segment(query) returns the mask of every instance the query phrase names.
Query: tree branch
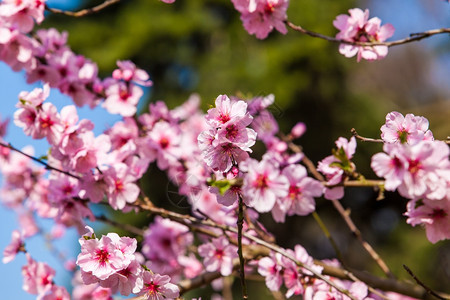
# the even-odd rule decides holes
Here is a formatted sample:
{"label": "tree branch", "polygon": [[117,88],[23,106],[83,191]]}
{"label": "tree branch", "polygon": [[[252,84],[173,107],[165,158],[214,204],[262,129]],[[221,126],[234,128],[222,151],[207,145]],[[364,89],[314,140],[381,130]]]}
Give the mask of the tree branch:
{"label": "tree branch", "polygon": [[3,147],[8,148],[21,154],[42,165],[46,168],[44,169],[56,171],[64,174],[73,178],[75,178],[79,180],[82,178],[78,176],[70,173],[66,171],[56,168],[39,159],[20,150],[12,146],[10,143],[6,144],[5,143],[0,141],[0,146]]}
{"label": "tree branch", "polygon": [[355,42],[343,40],[328,36],[312,31],[306,29],[289,21],[285,21],[287,25],[294,30],[302,33],[309,36],[322,39],[330,42],[346,44],[358,46],[386,46],[390,47],[404,44],[412,42],[417,41],[436,35],[441,34],[450,33],[450,28],[443,28],[430,30],[423,32],[415,33],[411,33],[409,37],[402,39],[394,41],[388,42]]}
{"label": "tree branch", "polygon": [[119,0],[106,0],[106,1],[94,7],[83,9],[75,12],[62,10],[48,7],[49,6],[45,5],[46,10],[47,10],[53,13],[67,15],[65,16],[78,17],[82,17],[91,14],[96,13],[110,6],[119,2],[121,1]]}

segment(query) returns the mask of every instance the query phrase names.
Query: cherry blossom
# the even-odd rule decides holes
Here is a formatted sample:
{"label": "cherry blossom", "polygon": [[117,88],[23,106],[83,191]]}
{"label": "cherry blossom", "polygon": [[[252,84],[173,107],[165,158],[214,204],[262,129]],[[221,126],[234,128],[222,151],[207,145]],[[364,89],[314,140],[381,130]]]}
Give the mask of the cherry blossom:
{"label": "cherry blossom", "polygon": [[277,201],[272,211],[275,221],[284,222],[285,216],[286,214],[291,215],[295,214],[298,215],[305,215],[309,214],[315,210],[315,204],[314,197],[320,197],[323,193],[325,189],[320,182],[309,177],[308,178],[306,168],[301,165],[290,165],[282,170],[282,174],[288,179],[289,185],[288,196]]}
{"label": "cherry blossom", "polygon": [[219,271],[223,276],[227,276],[231,274],[233,270],[233,259],[238,257],[237,252],[237,247],[229,244],[229,242],[226,237],[220,237],[216,239],[212,239],[211,243],[202,244],[198,248],[198,252],[200,256],[204,258],[204,264],[207,271],[211,272],[215,271]]}
{"label": "cherry blossom", "polygon": [[3,254],[3,258],[2,260],[4,264],[11,262],[15,257],[18,252],[23,251],[25,250],[24,245],[24,243],[21,235],[19,231],[15,229],[12,233],[12,239],[10,244],[4,249]]}
{"label": "cherry blossom", "polygon": [[265,277],[265,281],[266,285],[270,290],[274,291],[279,289],[283,281],[282,272],[282,268],[283,270],[281,259],[282,257],[280,253],[275,253],[271,252],[270,257],[265,257],[259,260],[258,265],[258,273]]}
{"label": "cherry blossom", "polygon": [[[336,36],[336,38],[351,42],[383,42],[394,34],[394,27],[390,24],[381,25],[381,20],[376,17],[369,19],[369,10],[367,9],[364,11],[358,8],[348,10],[350,15],[338,15],[332,24],[341,31]],[[367,60],[376,60],[384,58],[388,52],[388,47],[383,45],[375,46],[359,46],[347,44],[340,44],[339,49],[340,53],[347,57],[352,57],[356,55],[358,63],[363,58]]]}
{"label": "cherry blossom", "polygon": [[[325,175],[329,185],[337,185],[343,182],[347,178],[348,174],[353,172],[355,168],[354,164],[351,161],[356,149],[356,140],[354,136],[349,140],[341,137],[335,142],[337,149],[333,155],[327,157],[318,163],[317,170]],[[326,199],[333,200],[341,199],[344,194],[344,188],[339,186],[336,187],[326,188],[324,195]]]}
{"label": "cherry blossom", "polygon": [[23,289],[29,293],[37,295],[45,293],[51,289],[53,285],[53,280],[55,272],[47,263],[37,262],[27,253],[27,264],[22,267],[22,273],[24,281],[23,285]]}
{"label": "cherry blossom", "polygon": [[254,208],[259,212],[269,212],[273,207],[277,199],[285,197],[288,195],[289,183],[287,178],[281,174],[276,163],[268,159],[264,159],[260,162],[253,159],[248,159],[242,168],[243,171],[247,173],[244,178],[243,188],[244,202],[249,206]]}
{"label": "cherry blossom", "polygon": [[427,119],[423,117],[419,116],[415,116],[412,114],[408,114],[404,116],[400,113],[394,111],[387,114],[386,118],[386,122],[381,128],[381,137],[385,143],[403,143],[414,144],[420,141],[425,140],[433,140],[433,136],[432,132],[428,129],[429,123]]}
{"label": "cherry blossom", "polygon": [[170,283],[170,277],[166,275],[155,274],[148,271],[144,271],[143,276],[143,287],[139,295],[143,296],[143,299],[153,300],[174,299],[179,296],[179,290],[178,286],[174,285],[175,284]]}
{"label": "cherry blossom", "polygon": [[377,175],[386,178],[386,189],[392,191],[397,189],[400,194],[406,198],[413,199],[426,195],[431,199],[441,199],[447,194],[447,178],[450,169],[449,152],[449,148],[444,142],[438,141],[423,141],[414,145],[402,144],[385,144],[383,148],[386,153],[377,153],[372,158],[371,166]]}
{"label": "cherry blossom", "polygon": [[232,0],[235,7],[241,14],[241,19],[245,28],[249,34],[253,34],[260,39],[265,39],[272,30],[275,29],[286,35],[287,31],[284,21],[287,19],[286,11],[289,4],[289,0]]}
{"label": "cherry blossom", "polygon": [[413,226],[422,225],[425,227],[427,237],[430,242],[435,243],[441,240],[450,239],[450,233],[448,229],[450,228],[450,202],[448,198],[440,200],[432,200],[425,198],[424,199],[412,200],[407,203],[407,212],[404,214],[408,217],[407,222]]}
{"label": "cherry blossom", "polygon": [[119,249],[113,239],[107,236],[102,236],[100,240],[96,238],[91,238],[85,239],[84,237],[80,238],[79,242],[81,246],[81,252],[78,256],[76,262],[80,267],[83,272],[89,273],[101,280],[106,279],[113,274],[127,267],[124,253]]}

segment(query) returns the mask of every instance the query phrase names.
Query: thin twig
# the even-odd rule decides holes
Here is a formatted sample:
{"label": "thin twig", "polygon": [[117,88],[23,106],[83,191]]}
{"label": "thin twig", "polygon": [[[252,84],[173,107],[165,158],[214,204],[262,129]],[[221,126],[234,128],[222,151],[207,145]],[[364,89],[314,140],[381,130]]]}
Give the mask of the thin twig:
{"label": "thin twig", "polygon": [[384,261],[367,241],[364,240],[360,231],[356,226],[350,216],[349,212],[345,210],[339,200],[333,200],[331,201],[336,209],[344,220],[347,225],[354,236],[356,237],[363,247],[386,275],[390,278],[395,278],[394,274],[390,270]]}
{"label": "thin twig", "polygon": [[[366,272],[351,269],[351,273],[355,275],[358,279],[375,288],[387,291],[392,291],[415,298],[430,299],[426,297],[428,294],[422,286],[399,281],[394,278],[381,278]],[[237,234],[237,229],[226,225],[217,224],[207,221],[198,219],[189,215],[183,215],[160,208],[152,206],[148,206],[143,203],[139,207],[144,210],[190,227],[194,231],[202,233],[212,237],[218,237],[217,233],[198,226],[204,226],[223,229]],[[243,232],[243,236],[259,245],[243,245],[244,256],[247,252],[246,258],[248,262],[253,257],[269,256],[271,250],[277,252],[293,261],[297,264],[301,264],[295,258],[291,256],[282,248],[278,246],[267,242]],[[320,261],[314,259],[314,264],[324,267],[322,274],[342,279],[352,280],[350,272],[344,269],[327,265]],[[336,288],[335,284],[316,272],[312,272],[316,277],[320,279],[324,278],[327,283]],[[438,293],[445,298],[450,296],[443,293]],[[196,287],[202,286],[202,283]]]}
{"label": "thin twig", "polygon": [[287,25],[294,30],[300,32],[309,36],[322,39],[330,42],[346,44],[358,46],[387,46],[389,47],[408,43],[421,40],[428,37],[439,34],[450,33],[450,28],[443,28],[430,30],[423,32],[415,33],[411,33],[409,37],[402,39],[394,41],[388,42],[355,42],[339,39],[308,30],[298,25],[293,24],[289,21],[285,21]]}
{"label": "thin twig", "polygon": [[[208,220],[201,220],[194,217],[188,215],[184,215],[180,214],[157,207],[149,207],[142,203],[139,207],[142,209],[172,220],[190,227],[191,229],[196,227],[195,224],[197,224],[226,230],[234,233],[238,233],[238,229],[227,225],[223,225],[212,222]],[[312,273],[315,277],[322,280],[340,292],[355,300],[355,298],[346,290],[338,286],[333,282],[310,267],[302,263],[284,249],[278,246],[279,245],[272,244],[252,235],[242,232],[242,236],[256,243],[276,252],[277,252],[296,263],[298,266],[303,268],[307,270]]]}
{"label": "thin twig", "polygon": [[345,265],[342,254],[339,249],[335,240],[334,239],[326,226],[316,211],[315,210],[312,214],[315,220],[318,224],[321,229],[330,242],[336,253],[337,258],[342,265],[345,266]]}
{"label": "thin twig", "polygon": [[[364,248],[369,254],[372,258],[380,267],[387,276],[391,278],[396,278],[393,274],[389,269],[386,264],[377,253],[370,244],[363,239],[361,233],[352,220],[349,215],[342,206],[338,200],[333,200],[335,201],[331,201],[336,209],[344,220],[349,228],[357,239],[358,239]],[[304,155],[303,161],[313,175],[320,181],[324,181],[324,177],[319,173],[312,162]],[[381,182],[375,181],[373,182],[378,182],[378,187]],[[368,182],[367,180],[364,181]]]}
{"label": "thin twig", "polygon": [[99,12],[100,11],[116,3],[120,2],[120,0],[106,0],[106,1],[94,7],[83,9],[75,12],[62,10],[54,8],[50,8],[49,6],[45,5],[46,10],[47,10],[53,13],[62,14],[67,16],[76,17],[80,17]]}
{"label": "thin twig", "polygon": [[52,166],[45,162],[40,159],[26,153],[16,148],[10,144],[11,143],[6,144],[0,141],[0,146],[7,148],[8,148],[21,154],[42,165],[48,170],[51,170],[59,172],[76,179],[80,180],[82,178],[78,176]]}
{"label": "thin twig", "polygon": [[356,138],[362,141],[367,142],[383,143],[383,140],[381,139],[376,139],[363,137],[358,134],[355,128],[352,128],[351,131],[352,135]]}
{"label": "thin twig", "polygon": [[242,197],[239,194],[239,203],[238,218],[237,222],[238,234],[238,253],[240,264],[240,275],[243,299],[248,299],[247,288],[245,278],[245,261],[243,256],[242,245],[242,234],[244,219],[244,213],[243,209],[244,205]]}
{"label": "thin twig", "polygon": [[403,267],[416,282],[421,286],[431,295],[432,295],[437,298],[442,300],[446,300],[446,298],[442,297],[439,295],[426,285],[420,280],[417,277],[411,270],[409,267],[403,264]]}

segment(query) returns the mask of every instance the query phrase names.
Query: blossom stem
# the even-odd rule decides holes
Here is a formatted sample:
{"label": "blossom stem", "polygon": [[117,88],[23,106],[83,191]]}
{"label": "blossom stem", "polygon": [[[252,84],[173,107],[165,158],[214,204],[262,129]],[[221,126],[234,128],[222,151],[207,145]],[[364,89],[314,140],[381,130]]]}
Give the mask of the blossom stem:
{"label": "blossom stem", "polygon": [[248,299],[246,283],[245,278],[245,260],[243,255],[242,246],[242,234],[244,218],[244,205],[242,197],[239,194],[239,199],[238,218],[237,222],[238,234],[238,253],[240,264],[240,276],[242,289],[243,299]]}
{"label": "blossom stem", "polygon": [[427,286],[420,280],[417,277],[411,270],[408,266],[404,265],[403,266],[403,267],[408,273],[417,283],[418,284],[422,286],[427,292],[428,293],[439,299],[445,300],[447,298],[442,297],[432,290]]}
{"label": "blossom stem", "polygon": [[302,33],[309,36],[322,39],[331,42],[353,45],[360,46],[387,46],[389,47],[408,43],[421,40],[435,35],[440,34],[450,33],[450,28],[445,28],[435,29],[417,33],[412,33],[406,38],[394,41],[388,42],[355,42],[343,40],[328,36],[312,31],[306,29],[289,21],[285,21],[287,25],[294,30]]}
{"label": "blossom stem", "polygon": [[357,132],[355,128],[352,128],[351,131],[352,135],[356,138],[362,141],[367,142],[383,143],[383,140],[379,139],[368,138],[360,136]]}

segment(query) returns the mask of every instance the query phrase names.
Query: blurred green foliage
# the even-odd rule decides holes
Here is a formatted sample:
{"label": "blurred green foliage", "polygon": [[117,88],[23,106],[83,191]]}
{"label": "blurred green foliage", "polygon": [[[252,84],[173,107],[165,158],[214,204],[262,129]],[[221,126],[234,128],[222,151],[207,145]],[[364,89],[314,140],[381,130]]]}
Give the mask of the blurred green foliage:
{"label": "blurred green foliage", "polygon": [[[275,94],[276,103],[272,111],[283,132],[288,132],[297,121],[305,122],[309,131],[298,142],[315,163],[330,154],[335,141],[339,136],[350,137],[350,129],[355,127],[361,135],[377,137],[385,115],[393,106],[378,99],[380,95],[355,87],[350,79],[356,68],[355,59],[346,59],[338,53],[336,44],[305,36],[291,30],[286,36],[274,31],[266,40],[259,40],[245,31],[237,13],[229,0],[179,0],[170,5],[154,0],[132,0],[121,2],[97,14],[77,19],[53,14],[44,25],[69,32],[69,44],[76,53],[82,54],[96,62],[103,76],[108,76],[115,67],[116,61],[129,59],[149,72],[154,83],[148,101],[164,100],[170,108],[180,104],[193,92],[200,94],[206,109],[219,94],[233,95],[239,93],[249,96]],[[352,209],[352,215],[366,237],[382,254],[400,277],[407,278],[401,264],[406,263],[431,286],[442,289],[448,288],[444,281],[450,279],[448,271],[434,259],[439,251],[449,247],[449,243],[440,243],[441,247],[432,246],[426,239],[424,230],[412,230],[401,216],[407,203],[396,195],[389,195],[387,200],[376,202],[377,193],[365,189],[359,192],[352,190],[346,193],[344,204]],[[270,216],[266,215],[262,218],[282,246],[291,246],[301,242],[315,257],[323,258],[335,256],[333,250],[311,217],[290,217],[285,224],[274,224]],[[333,1],[329,0],[318,1],[292,0],[288,12],[289,20],[308,29],[332,36],[337,32],[332,25],[333,18],[355,6],[354,0]],[[327,201],[318,200],[318,210],[335,237],[350,265],[377,272],[377,268],[351,234]],[[171,189],[176,193],[176,188],[167,182],[163,173],[152,167],[142,183],[153,201],[172,209],[176,208],[166,200]],[[355,160],[358,170],[370,178],[374,176],[369,167],[370,157],[381,150],[381,145],[359,143]],[[147,216],[135,217],[133,213],[115,218],[144,227],[149,223]],[[382,211],[394,212],[391,227],[381,231],[376,228],[376,220],[384,222]],[[444,282],[434,275],[437,269]],[[87,2],[87,8],[100,2]],[[188,213],[190,209],[181,209],[177,210]]]}

